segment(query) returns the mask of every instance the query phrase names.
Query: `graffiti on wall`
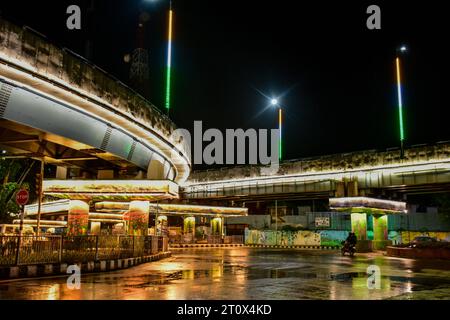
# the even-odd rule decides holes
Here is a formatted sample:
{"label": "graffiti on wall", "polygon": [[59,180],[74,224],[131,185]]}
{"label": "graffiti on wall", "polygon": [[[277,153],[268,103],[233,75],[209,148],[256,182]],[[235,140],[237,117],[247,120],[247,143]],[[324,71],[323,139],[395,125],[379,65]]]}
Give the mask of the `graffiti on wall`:
{"label": "graffiti on wall", "polygon": [[341,242],[346,240],[347,237],[349,233],[349,231],[332,230],[321,230],[319,232],[321,239],[321,245],[326,246],[337,246],[341,245]]}
{"label": "graffiti on wall", "polygon": [[245,243],[248,244],[273,245],[293,246],[302,245],[321,245],[321,241],[320,234],[310,231],[291,231],[255,230],[250,230],[246,229],[245,234]]}
{"label": "graffiti on wall", "polygon": [[[330,230],[321,230],[316,232],[312,231],[284,231],[264,230],[251,230],[245,229],[245,244],[272,245],[293,246],[308,245],[339,246],[347,237],[350,231]],[[389,231],[388,238],[394,244],[408,243],[416,237],[418,236],[425,235],[431,236],[443,241],[450,241],[450,232],[431,232],[403,231],[399,232],[395,231]]]}

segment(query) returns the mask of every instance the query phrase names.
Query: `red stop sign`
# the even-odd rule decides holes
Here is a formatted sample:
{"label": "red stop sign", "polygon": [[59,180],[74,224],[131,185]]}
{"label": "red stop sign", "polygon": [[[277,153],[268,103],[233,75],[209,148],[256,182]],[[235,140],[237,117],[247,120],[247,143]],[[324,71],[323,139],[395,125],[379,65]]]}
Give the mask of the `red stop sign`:
{"label": "red stop sign", "polygon": [[29,194],[27,190],[23,189],[21,189],[21,190],[17,192],[16,197],[16,201],[18,205],[24,205],[28,203],[29,198]]}

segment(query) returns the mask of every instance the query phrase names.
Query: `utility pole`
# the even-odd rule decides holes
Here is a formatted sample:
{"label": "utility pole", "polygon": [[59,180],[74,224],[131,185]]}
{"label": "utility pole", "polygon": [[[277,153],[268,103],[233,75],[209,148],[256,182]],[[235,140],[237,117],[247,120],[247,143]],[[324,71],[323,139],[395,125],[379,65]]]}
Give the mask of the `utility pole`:
{"label": "utility pole", "polygon": [[278,235],[277,233],[278,229],[277,222],[278,224],[277,209],[277,200],[275,200],[275,227],[276,235],[275,237],[276,243],[275,243],[277,246],[278,242]]}
{"label": "utility pole", "polygon": [[43,189],[44,169],[45,162],[44,164],[44,158],[41,159],[40,173],[39,177],[40,181],[39,180],[38,197],[38,205],[37,224],[37,236],[41,235],[40,234],[40,230],[41,210],[42,205]]}

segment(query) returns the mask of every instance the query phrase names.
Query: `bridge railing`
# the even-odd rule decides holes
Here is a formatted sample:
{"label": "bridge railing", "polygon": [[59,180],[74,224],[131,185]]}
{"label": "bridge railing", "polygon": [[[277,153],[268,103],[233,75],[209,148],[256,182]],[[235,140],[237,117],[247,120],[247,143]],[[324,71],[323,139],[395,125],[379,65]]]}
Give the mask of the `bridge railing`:
{"label": "bridge railing", "polygon": [[[400,164],[408,165],[426,161],[431,161],[446,160],[450,159],[450,141],[446,141],[425,145],[417,145],[406,148],[403,160],[400,157],[400,148],[381,150],[371,150],[354,152],[307,158],[293,160],[283,161],[274,176],[292,175],[304,173],[315,173],[335,171],[344,171],[357,169]],[[196,183],[200,184],[205,183],[210,183],[218,181],[259,178],[264,177],[260,170],[265,166],[253,165],[243,165],[241,166],[225,167],[217,169],[201,170],[197,170],[192,172],[186,184],[185,190],[190,191],[190,186],[194,187]]]}

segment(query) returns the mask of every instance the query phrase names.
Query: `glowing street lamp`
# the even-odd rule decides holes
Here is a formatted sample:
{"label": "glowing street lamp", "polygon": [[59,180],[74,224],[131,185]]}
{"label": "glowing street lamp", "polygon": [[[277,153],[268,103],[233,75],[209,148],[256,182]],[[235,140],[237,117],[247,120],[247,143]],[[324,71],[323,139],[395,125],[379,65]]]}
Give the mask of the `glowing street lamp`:
{"label": "glowing street lamp", "polygon": [[274,107],[278,107],[278,114],[279,132],[279,160],[283,159],[282,158],[282,109],[277,98],[272,98],[271,101],[271,105]]}
{"label": "glowing street lamp", "polygon": [[403,107],[402,94],[401,69],[400,62],[400,56],[401,54],[406,52],[407,50],[406,46],[402,46],[397,50],[396,63],[396,69],[397,85],[398,103],[399,125],[400,135],[401,157],[402,159],[404,156],[404,142],[405,138],[404,133]]}

